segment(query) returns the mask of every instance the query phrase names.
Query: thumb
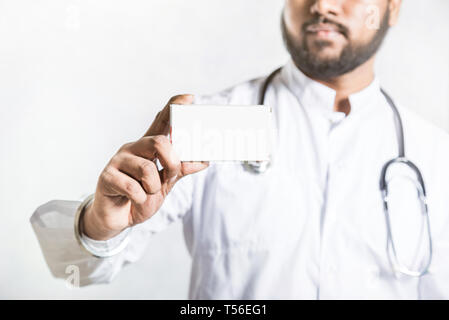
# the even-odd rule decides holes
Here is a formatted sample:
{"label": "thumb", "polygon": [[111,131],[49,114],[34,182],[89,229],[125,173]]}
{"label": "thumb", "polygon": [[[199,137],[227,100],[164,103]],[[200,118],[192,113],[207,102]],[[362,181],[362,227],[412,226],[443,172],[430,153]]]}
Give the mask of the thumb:
{"label": "thumb", "polygon": [[170,106],[172,104],[192,104],[194,100],[194,96],[190,94],[181,94],[183,95],[178,95],[171,98],[166,105],[157,115],[150,127],[147,131],[144,136],[167,135],[169,132]]}

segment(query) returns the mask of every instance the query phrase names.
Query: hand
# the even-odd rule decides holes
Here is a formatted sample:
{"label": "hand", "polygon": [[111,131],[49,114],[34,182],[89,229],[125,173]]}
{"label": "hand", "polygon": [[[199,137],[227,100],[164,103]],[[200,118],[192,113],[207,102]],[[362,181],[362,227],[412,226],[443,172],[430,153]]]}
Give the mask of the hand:
{"label": "hand", "polygon": [[[209,163],[197,162],[187,162],[181,163],[174,151],[168,138],[169,126],[170,104],[191,104],[194,96],[188,95],[181,95],[171,98],[165,107],[157,115],[154,121],[144,136],[137,141],[123,145],[109,162],[99,177],[94,202],[86,209],[82,222],[83,232],[89,237],[96,240],[108,240],[127,228],[143,222],[152,217],[161,206],[165,198],[178,180],[187,175],[197,172],[206,168]],[[155,162],[157,158],[164,169],[159,172]]]}

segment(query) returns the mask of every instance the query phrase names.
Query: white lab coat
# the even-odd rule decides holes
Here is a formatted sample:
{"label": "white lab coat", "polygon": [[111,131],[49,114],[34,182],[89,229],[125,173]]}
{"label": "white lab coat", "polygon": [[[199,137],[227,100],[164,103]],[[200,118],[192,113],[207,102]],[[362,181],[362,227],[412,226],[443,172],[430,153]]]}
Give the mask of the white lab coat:
{"label": "white lab coat", "polygon": [[[383,164],[397,155],[397,142],[392,111],[381,93],[378,78],[362,91],[350,96],[351,111],[348,116],[333,111],[335,91],[304,76],[290,60],[273,82],[267,93],[266,104],[273,107],[277,139],[272,167],[266,173],[258,175],[245,171],[240,163],[214,163],[206,170],[184,178],[176,185],[157,214],[147,221],[130,229],[128,246],[117,255],[107,258],[93,258],[79,246],[74,237],[73,217],[79,201],[52,201],[39,207],[32,216],[31,221],[50,269],[56,277],[66,278],[65,268],[74,263],[81,270],[81,285],[111,281],[125,264],[139,260],[151,235],[164,229],[174,221],[182,220],[186,243],[193,262],[189,296],[193,299],[332,299],[336,298],[387,299],[449,298],[449,139],[446,133],[422,120],[408,110],[398,106],[404,122],[406,154],[421,170],[426,184],[433,243],[433,260],[428,274],[419,279],[395,275],[391,268],[386,250],[387,237],[385,220],[379,188],[379,178]],[[262,79],[255,79],[211,96],[197,96],[196,103],[232,104],[256,104]],[[413,207],[395,212],[398,245],[404,257],[409,261],[418,238],[419,224],[414,223]],[[107,251],[119,245],[126,235],[122,234],[108,241],[88,240],[91,247]],[[414,203],[404,186],[395,189],[394,193],[403,207]]]}

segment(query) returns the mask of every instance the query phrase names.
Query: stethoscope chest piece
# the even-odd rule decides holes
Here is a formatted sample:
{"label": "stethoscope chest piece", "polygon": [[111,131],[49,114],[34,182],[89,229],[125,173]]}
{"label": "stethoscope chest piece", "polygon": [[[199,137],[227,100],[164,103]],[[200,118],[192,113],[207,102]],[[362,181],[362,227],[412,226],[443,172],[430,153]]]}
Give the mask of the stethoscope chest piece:
{"label": "stethoscope chest piece", "polygon": [[[426,196],[426,191],[421,173],[416,165],[406,158],[405,154],[404,133],[402,121],[400,114],[392,98],[381,88],[381,91],[388,103],[393,113],[398,145],[398,156],[385,164],[382,169],[380,180],[380,189],[382,197],[387,229],[387,251],[389,259],[394,271],[405,275],[419,277],[423,275],[428,271],[432,258],[432,239],[430,229],[430,222],[427,205]],[[396,163],[404,164],[413,170],[417,178],[416,185],[421,208],[422,216],[425,220],[428,243],[428,254],[427,259],[421,268],[415,270],[406,266],[398,257],[392,231],[390,220],[388,187],[387,174],[389,167]],[[243,168],[247,171],[256,174],[266,173],[272,165],[272,159],[269,161],[247,161],[243,163]],[[268,87],[276,74],[280,72],[281,68],[278,68],[269,75],[263,84],[259,93],[259,104],[264,106],[265,97]]]}

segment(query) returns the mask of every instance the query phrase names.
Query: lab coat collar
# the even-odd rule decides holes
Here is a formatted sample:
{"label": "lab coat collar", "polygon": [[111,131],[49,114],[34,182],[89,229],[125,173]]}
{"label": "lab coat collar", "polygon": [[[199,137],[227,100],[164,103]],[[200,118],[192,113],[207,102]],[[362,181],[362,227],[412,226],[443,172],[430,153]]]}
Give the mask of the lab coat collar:
{"label": "lab coat collar", "polygon": [[[304,108],[319,112],[323,115],[331,120],[339,118],[338,115],[342,112],[335,112],[333,108],[336,95],[336,91],[306,76],[301,70],[297,68],[293,61],[290,59],[283,69],[281,75],[290,91],[296,96],[299,102]],[[351,108],[350,114],[354,114],[375,104],[376,99],[380,93],[379,79],[375,77],[371,84],[360,91],[349,96]]]}

